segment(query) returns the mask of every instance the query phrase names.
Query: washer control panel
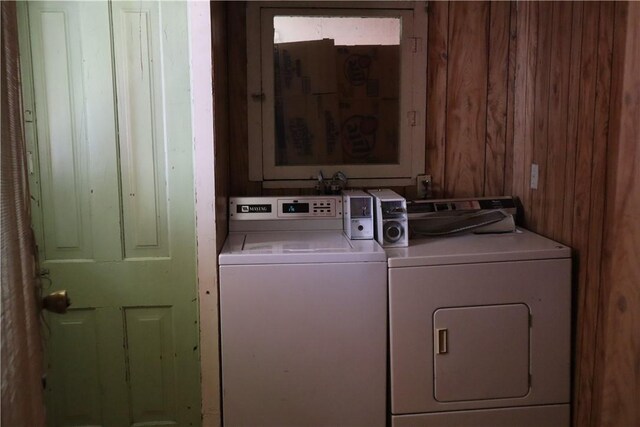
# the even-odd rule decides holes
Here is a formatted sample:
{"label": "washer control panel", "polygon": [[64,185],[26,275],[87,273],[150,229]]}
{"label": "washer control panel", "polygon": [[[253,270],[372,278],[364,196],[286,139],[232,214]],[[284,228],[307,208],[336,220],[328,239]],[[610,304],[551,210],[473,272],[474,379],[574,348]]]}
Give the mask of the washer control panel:
{"label": "washer control panel", "polygon": [[342,218],[342,198],[339,196],[302,196],[298,197],[240,197],[230,198],[230,220],[271,220],[294,219],[327,219]]}
{"label": "washer control panel", "polygon": [[335,199],[327,198],[321,198],[319,199],[278,199],[278,218],[302,217],[306,218],[311,217],[337,217],[337,204]]}

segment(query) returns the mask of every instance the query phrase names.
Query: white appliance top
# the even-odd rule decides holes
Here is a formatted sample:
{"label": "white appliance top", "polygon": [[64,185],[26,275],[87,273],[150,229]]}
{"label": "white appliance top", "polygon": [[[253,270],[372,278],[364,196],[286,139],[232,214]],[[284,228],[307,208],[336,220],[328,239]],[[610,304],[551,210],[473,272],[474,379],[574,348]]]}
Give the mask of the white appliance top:
{"label": "white appliance top", "polygon": [[515,233],[495,234],[478,234],[468,233],[452,236],[414,239],[409,241],[409,246],[405,248],[390,248],[386,250],[388,257],[388,264],[390,268],[423,266],[512,261],[563,258],[571,257],[571,248],[526,230],[518,229]]}
{"label": "white appliance top", "polygon": [[320,231],[268,231],[230,232],[226,242],[219,256],[219,265],[277,264],[305,263],[336,263],[359,262],[386,262],[386,253],[375,240],[349,240],[341,230],[322,230]]}

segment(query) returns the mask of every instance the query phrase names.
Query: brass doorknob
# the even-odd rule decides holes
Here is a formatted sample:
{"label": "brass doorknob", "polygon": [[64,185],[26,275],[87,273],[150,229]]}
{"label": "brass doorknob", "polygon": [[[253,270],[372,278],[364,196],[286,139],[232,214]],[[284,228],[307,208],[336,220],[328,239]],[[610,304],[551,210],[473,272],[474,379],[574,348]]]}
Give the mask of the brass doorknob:
{"label": "brass doorknob", "polygon": [[67,312],[67,308],[71,305],[71,301],[68,295],[66,290],[62,290],[53,292],[48,295],[42,299],[42,303],[43,309],[59,314],[63,314]]}

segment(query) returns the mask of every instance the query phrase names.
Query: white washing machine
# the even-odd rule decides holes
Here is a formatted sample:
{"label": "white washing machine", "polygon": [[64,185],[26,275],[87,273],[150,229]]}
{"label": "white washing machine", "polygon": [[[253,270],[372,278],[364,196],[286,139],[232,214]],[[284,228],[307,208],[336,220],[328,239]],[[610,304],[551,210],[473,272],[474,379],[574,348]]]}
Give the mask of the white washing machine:
{"label": "white washing machine", "polygon": [[230,232],[220,256],[220,305],[223,407],[223,421],[225,426],[384,426],[386,422],[387,352],[387,267],[385,251],[373,240],[348,240],[343,233],[342,197],[299,197],[295,198],[231,198],[230,203]]}
{"label": "white washing machine", "polygon": [[408,248],[389,249],[390,380],[392,421],[393,426],[557,427],[570,425],[570,369],[571,261],[568,247],[524,230],[506,234],[463,235],[411,240]]}

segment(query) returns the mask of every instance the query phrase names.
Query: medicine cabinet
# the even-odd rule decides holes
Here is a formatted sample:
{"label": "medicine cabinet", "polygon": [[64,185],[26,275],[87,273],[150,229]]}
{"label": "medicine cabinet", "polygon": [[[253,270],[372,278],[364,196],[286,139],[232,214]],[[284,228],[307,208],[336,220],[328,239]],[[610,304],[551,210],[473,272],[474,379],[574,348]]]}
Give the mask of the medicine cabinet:
{"label": "medicine cabinet", "polygon": [[318,3],[322,7],[310,7],[308,3],[249,2],[247,8],[248,101],[249,179],[262,182],[265,187],[306,187],[314,185],[320,172],[329,177],[340,170],[345,173],[352,185],[410,185],[418,174],[424,173],[426,82],[426,14],[424,3],[405,2],[391,3],[367,2]]}

